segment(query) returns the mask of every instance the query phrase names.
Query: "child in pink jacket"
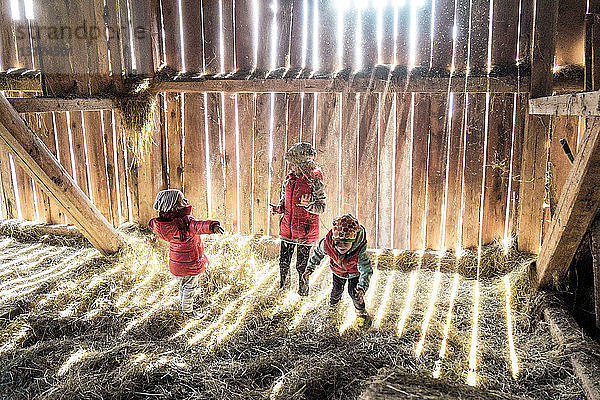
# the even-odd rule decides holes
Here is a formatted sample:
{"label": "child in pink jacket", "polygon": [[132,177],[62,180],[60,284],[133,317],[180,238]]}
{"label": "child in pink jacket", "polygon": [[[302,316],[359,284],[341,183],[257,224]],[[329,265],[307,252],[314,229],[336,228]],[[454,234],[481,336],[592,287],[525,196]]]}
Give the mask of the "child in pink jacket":
{"label": "child in pink jacket", "polygon": [[159,211],[159,217],[151,220],[148,224],[160,238],[170,243],[169,262],[169,269],[179,282],[179,295],[182,311],[188,318],[203,318],[203,314],[193,308],[194,299],[193,294],[198,285],[198,275],[204,272],[209,263],[208,259],[204,253],[202,241],[200,235],[216,233],[222,234],[224,231],[219,222],[214,220],[198,220],[191,216],[192,207],[187,201],[181,191],[174,189],[169,189],[158,192],[153,208]]}

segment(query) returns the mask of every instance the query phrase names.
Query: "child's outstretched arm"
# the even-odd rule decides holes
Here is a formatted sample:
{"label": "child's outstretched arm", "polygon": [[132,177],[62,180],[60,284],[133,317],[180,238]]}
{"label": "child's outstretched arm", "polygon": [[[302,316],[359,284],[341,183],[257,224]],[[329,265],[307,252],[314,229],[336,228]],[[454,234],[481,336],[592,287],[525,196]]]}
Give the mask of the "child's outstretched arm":
{"label": "child's outstretched arm", "polygon": [[309,260],[305,271],[302,276],[303,280],[307,280],[309,276],[313,273],[315,269],[321,262],[325,256],[325,248],[324,246],[325,238],[323,238],[318,241],[317,245],[313,249],[313,253]]}
{"label": "child's outstretched arm", "polygon": [[366,245],[360,252],[358,258],[358,269],[360,274],[357,289],[362,289],[365,293],[369,286],[371,276],[373,271],[371,266],[371,262],[366,250]]}
{"label": "child's outstretched arm", "polygon": [[224,231],[220,224],[220,222],[216,220],[197,220],[193,218],[190,221],[190,233],[194,234],[202,234],[223,233]]}

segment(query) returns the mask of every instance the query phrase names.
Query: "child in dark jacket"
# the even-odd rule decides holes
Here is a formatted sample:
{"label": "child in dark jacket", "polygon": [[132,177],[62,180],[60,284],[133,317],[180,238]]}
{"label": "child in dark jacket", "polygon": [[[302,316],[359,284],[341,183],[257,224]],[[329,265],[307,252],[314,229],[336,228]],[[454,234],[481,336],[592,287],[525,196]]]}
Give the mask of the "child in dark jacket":
{"label": "child in dark jacket", "polygon": [[179,297],[182,311],[187,318],[203,318],[203,314],[193,308],[194,299],[193,294],[198,285],[198,275],[204,272],[209,263],[204,251],[200,234],[223,233],[223,229],[218,221],[210,220],[198,220],[191,216],[192,207],[187,201],[181,191],[174,189],[169,189],[158,192],[153,208],[159,212],[159,217],[151,220],[148,225],[161,239],[170,242],[169,263],[169,269],[179,282]]}
{"label": "child in dark jacket", "polygon": [[290,171],[283,183],[279,205],[271,205],[272,214],[283,214],[280,224],[280,236],[281,240],[280,257],[280,288],[284,287],[288,276],[292,257],[295,248],[297,247],[296,268],[299,274],[299,284],[298,293],[302,296],[308,296],[308,281],[302,279],[308,260],[311,248],[319,237],[319,216],[325,209],[325,197],[322,173],[314,161],[316,152],[310,143],[295,143],[287,152],[285,158],[289,165]]}
{"label": "child in dark jacket", "polygon": [[333,228],[318,243],[304,273],[304,280],[308,280],[309,276],[321,262],[325,255],[330,256],[330,268],[333,274],[333,286],[330,297],[330,307],[335,308],[341,299],[346,282],[348,282],[348,292],[353,301],[357,314],[357,324],[362,327],[366,322],[368,318],[365,305],[364,296],[369,286],[370,277],[372,273],[370,259],[366,251],[367,245],[365,228],[351,214],[346,214],[333,220]]}

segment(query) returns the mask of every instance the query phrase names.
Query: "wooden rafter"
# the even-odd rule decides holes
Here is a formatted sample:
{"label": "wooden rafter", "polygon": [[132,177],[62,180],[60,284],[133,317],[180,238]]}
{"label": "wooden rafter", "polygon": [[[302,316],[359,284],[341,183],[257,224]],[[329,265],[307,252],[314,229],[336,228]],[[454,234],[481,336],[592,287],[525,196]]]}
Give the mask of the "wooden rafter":
{"label": "wooden rafter", "polygon": [[115,102],[111,99],[81,98],[71,99],[49,98],[10,98],[9,101],[18,113],[43,112],[71,111],[80,110],[96,110],[111,109],[115,108]]}
{"label": "wooden rafter", "polygon": [[93,204],[41,140],[33,133],[4,96],[0,96],[0,143],[12,154],[14,158],[37,183],[42,186],[45,192],[53,197],[67,213],[69,218],[92,244],[103,253],[107,254],[116,252],[122,243],[115,230]]}
{"label": "wooden rafter", "polygon": [[410,92],[433,93],[445,93],[449,90],[455,92],[476,92],[511,93],[528,91],[528,78],[521,78],[520,84],[517,77],[506,77],[492,78],[482,77],[469,77],[465,86],[465,77],[417,77],[406,79],[388,81],[380,78],[372,79],[368,77],[361,77],[352,79],[334,78],[325,79],[321,78],[302,78],[234,79],[230,78],[216,79],[176,80],[164,82],[156,82],[151,86],[155,92],[230,92],[263,93],[275,92],[282,93],[303,93],[340,92],[354,93],[367,92]]}
{"label": "wooden rafter", "polygon": [[529,100],[529,114],[544,115],[590,116],[600,116],[600,91],[587,92],[567,94],[544,97]]}

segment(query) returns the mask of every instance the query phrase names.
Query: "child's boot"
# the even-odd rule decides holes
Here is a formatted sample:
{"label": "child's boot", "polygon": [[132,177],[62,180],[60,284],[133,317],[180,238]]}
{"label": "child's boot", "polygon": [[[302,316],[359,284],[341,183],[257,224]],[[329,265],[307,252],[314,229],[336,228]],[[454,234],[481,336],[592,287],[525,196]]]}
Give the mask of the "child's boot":
{"label": "child's boot", "polygon": [[189,319],[201,319],[205,317],[205,314],[198,310],[194,310],[187,312],[183,312],[184,316]]}
{"label": "child's boot", "polygon": [[298,294],[301,296],[308,296],[309,292],[309,285],[308,280],[302,278],[304,277],[300,276],[299,279],[299,285]]}
{"label": "child's boot", "polygon": [[357,314],[356,321],[355,320],[356,326],[360,329],[366,329],[370,326],[371,320],[369,316],[366,312],[361,312]]}

